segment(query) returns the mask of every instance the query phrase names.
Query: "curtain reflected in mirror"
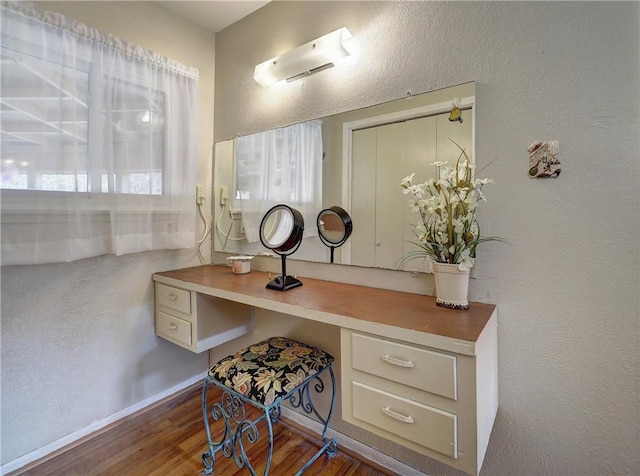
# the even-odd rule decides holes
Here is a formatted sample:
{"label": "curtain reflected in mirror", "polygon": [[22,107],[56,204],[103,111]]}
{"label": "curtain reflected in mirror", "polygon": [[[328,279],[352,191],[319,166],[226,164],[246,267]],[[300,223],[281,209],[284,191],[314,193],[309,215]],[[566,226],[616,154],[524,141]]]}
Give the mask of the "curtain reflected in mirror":
{"label": "curtain reflected in mirror", "polygon": [[261,217],[272,207],[280,203],[286,203],[300,211],[308,221],[312,221],[322,204],[322,130],[320,121],[310,121],[303,123],[236,138],[234,146],[233,191],[230,202],[231,209],[240,211],[245,238],[248,243],[257,243],[258,234]]}

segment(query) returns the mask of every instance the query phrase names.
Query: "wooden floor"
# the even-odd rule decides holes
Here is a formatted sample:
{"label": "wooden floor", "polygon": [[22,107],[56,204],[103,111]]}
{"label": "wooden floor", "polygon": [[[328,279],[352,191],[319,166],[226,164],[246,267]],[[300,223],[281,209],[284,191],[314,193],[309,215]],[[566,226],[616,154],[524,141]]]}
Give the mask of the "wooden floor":
{"label": "wooden floor", "polygon": [[[197,385],[160,403],[118,422],[100,433],[43,461],[34,463],[10,475],[59,476],[87,476],[102,475],[135,476],[189,476],[202,474],[202,454],[207,448],[201,408],[201,387]],[[275,446],[270,475],[275,476],[292,476],[319,447],[320,437],[308,434],[285,420],[273,426]],[[392,474],[372,464],[365,463],[347,454],[340,447],[331,461],[324,454],[306,471],[304,475],[343,476],[379,476]],[[263,461],[267,450],[266,424],[262,422],[258,427],[262,438],[247,451],[259,475],[263,473],[264,465],[256,462]],[[249,474],[246,468],[241,470],[237,468],[231,459],[222,458],[218,451],[216,463],[215,476],[243,476]],[[219,400],[220,394],[218,390],[209,390],[210,401]]]}

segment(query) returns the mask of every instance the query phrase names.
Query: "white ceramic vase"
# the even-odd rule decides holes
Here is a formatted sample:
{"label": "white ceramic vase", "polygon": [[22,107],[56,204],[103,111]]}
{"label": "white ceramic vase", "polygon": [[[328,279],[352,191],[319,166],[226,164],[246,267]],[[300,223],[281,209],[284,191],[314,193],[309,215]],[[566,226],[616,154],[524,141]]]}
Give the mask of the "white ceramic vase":
{"label": "white ceramic vase", "polygon": [[433,263],[433,269],[435,278],[436,290],[436,304],[441,307],[464,310],[469,309],[468,296],[469,270],[460,270],[457,264]]}

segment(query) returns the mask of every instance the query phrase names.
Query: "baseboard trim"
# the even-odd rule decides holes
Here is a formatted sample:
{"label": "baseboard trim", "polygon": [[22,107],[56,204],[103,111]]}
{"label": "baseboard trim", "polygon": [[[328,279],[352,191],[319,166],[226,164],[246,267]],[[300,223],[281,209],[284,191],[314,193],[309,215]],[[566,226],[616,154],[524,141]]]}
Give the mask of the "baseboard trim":
{"label": "baseboard trim", "polygon": [[[338,444],[339,449],[344,450],[355,455],[367,463],[371,462],[394,474],[405,476],[426,476],[426,474],[369,446],[346,435],[329,428],[327,432],[327,436],[335,439]],[[308,431],[316,435],[322,435],[323,425],[317,421],[312,419],[289,408],[282,406],[281,411],[282,418],[292,422],[303,429]]]}
{"label": "baseboard trim", "polygon": [[150,407],[203,380],[207,372],[195,376],[176,385],[102,419],[33,451],[8,462],[0,466],[0,475],[5,475],[11,472],[22,469],[31,463],[41,460],[63,449],[72,446],[90,436],[94,436],[98,432],[126,417],[130,416],[142,410],[146,410]]}

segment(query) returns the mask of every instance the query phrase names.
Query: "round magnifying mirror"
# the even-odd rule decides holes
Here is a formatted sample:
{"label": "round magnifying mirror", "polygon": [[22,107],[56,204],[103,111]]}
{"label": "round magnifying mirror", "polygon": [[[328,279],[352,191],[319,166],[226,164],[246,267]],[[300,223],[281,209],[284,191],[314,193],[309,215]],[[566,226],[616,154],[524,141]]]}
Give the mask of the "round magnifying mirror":
{"label": "round magnifying mirror", "polygon": [[267,284],[267,288],[280,290],[282,291],[302,285],[300,281],[293,277],[286,274],[286,256],[296,251],[302,242],[304,227],[304,222],[302,214],[298,211],[284,204],[280,204],[273,207],[266,213],[261,222],[260,229],[260,239],[263,245],[281,256],[282,264],[282,274]]}
{"label": "round magnifying mirror", "polygon": [[317,220],[317,224],[319,236],[322,242],[331,249],[330,263],[334,263],[334,249],[345,243],[351,234],[353,226],[350,215],[343,209],[337,206],[334,206],[321,211],[318,215]]}
{"label": "round magnifying mirror", "polygon": [[301,241],[304,228],[304,222],[301,213],[294,209],[286,205],[276,205],[267,212],[262,220],[260,228],[260,238],[263,245],[268,248],[279,254],[291,254],[296,250]]}

